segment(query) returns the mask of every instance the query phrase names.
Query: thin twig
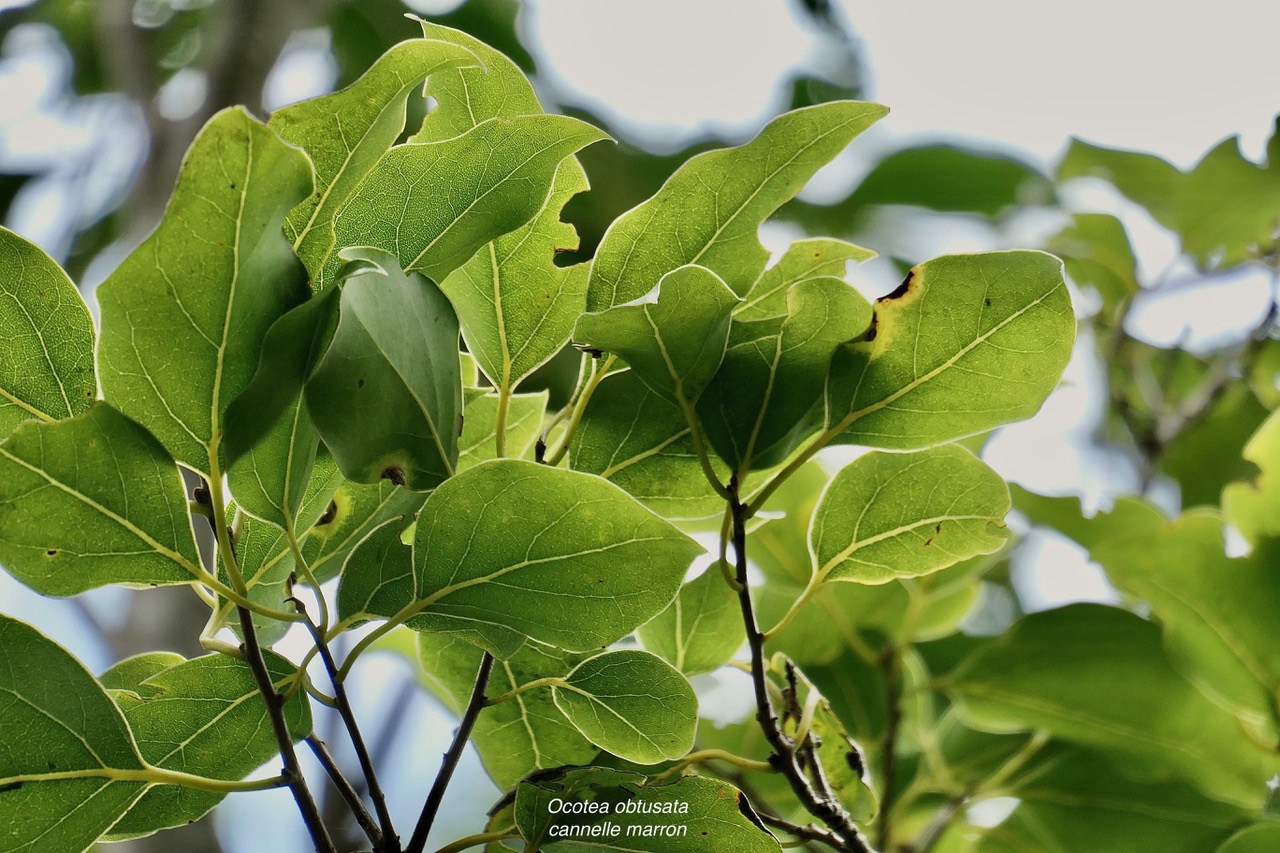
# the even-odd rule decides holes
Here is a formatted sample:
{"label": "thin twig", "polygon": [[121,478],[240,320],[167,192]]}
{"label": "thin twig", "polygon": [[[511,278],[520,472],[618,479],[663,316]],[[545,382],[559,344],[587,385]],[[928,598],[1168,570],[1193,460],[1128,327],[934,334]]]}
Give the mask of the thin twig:
{"label": "thin twig", "polygon": [[837,850],[842,849],[840,840],[830,831],[814,824],[801,825],[755,807],[756,812],[763,822],[795,837],[807,841],[825,844]]}
{"label": "thin twig", "polygon": [[337,764],[324,742],[313,733],[306,738],[306,742],[317,759],[328,775],[335,788],[349,807],[353,816],[375,848],[383,843],[383,835],[374,819],[362,802],[358,793]]}
{"label": "thin twig", "polygon": [[[381,853],[400,853],[399,840],[394,828],[382,789],[377,779],[376,773],[354,714],[342,679],[337,676],[337,665],[320,628],[307,617],[305,623],[314,641],[334,689],[335,706],[341,717],[355,752],[380,824],[382,837],[381,845],[375,844],[375,849]],[[294,598],[293,602],[299,613],[307,616],[304,603]]]}
{"label": "thin twig", "polygon": [[734,474],[728,487],[739,599],[751,657],[751,674],[757,709],[756,718],[774,753],[771,760],[786,777],[793,791],[807,811],[825,823],[837,841],[836,848],[851,853],[871,853],[871,849],[847,811],[836,801],[822,796],[813,788],[798,759],[795,746],[783,732],[769,697],[765,673],[764,636],[757,625],[748,580],[748,567],[746,549],[746,521],[750,513],[749,508],[740,501],[738,477]]}
{"label": "thin twig", "polygon": [[494,656],[486,651],[482,657],[470,698],[452,742],[432,786],[410,841],[404,853],[424,853],[428,835],[436,817],[445,793],[462,755],[478,716],[485,705],[487,688],[495,662]]}
{"label": "thin twig", "polygon": [[877,845],[882,850],[887,850],[891,841],[892,825],[892,812],[894,805],[896,778],[896,747],[902,719],[902,710],[900,692],[899,654],[896,646],[890,645],[882,655],[880,665],[885,678],[887,719],[881,759],[882,794],[877,827]]}

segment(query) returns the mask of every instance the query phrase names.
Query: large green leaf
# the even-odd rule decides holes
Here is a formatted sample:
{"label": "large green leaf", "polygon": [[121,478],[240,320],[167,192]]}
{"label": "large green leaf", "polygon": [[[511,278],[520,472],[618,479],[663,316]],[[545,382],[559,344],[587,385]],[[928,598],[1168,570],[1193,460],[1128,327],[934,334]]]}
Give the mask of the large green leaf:
{"label": "large green leaf", "polygon": [[1264,537],[1280,536],[1280,413],[1272,413],[1245,446],[1243,456],[1258,467],[1260,474],[1251,482],[1230,484],[1223,490],[1222,501],[1223,513],[1231,524],[1254,546]]}
{"label": "large green leaf", "polygon": [[278,109],[267,124],[283,138],[306,151],[315,167],[316,193],[289,213],[284,230],[312,277],[313,288],[321,285],[321,272],[337,247],[333,226],[336,213],[404,130],[407,97],[428,75],[461,65],[476,64],[478,58],[464,47],[442,41],[415,39],[395,45],[352,85],[340,91]]}
{"label": "large green leaf", "polygon": [[[497,456],[496,444],[500,401],[497,395],[486,394],[470,400],[466,403],[463,430],[459,440],[458,470],[463,470]],[[505,455],[515,458],[526,457],[541,433],[549,392],[543,391],[535,394],[515,394],[511,396],[504,429],[505,437]]]}
{"label": "large green leaf", "polygon": [[698,701],[691,686],[682,674],[656,655],[643,651],[630,649],[607,652],[585,660],[551,688],[556,705],[576,728],[592,742],[616,756],[640,764],[653,764],[684,756],[692,748],[698,712]]}
{"label": "large green leaf", "polygon": [[1274,822],[1256,824],[1241,831],[1231,837],[1221,846],[1217,848],[1216,853],[1273,853],[1280,845],[1280,823]]}
{"label": "large green leaf", "polygon": [[639,380],[632,369],[613,372],[600,382],[571,441],[569,459],[573,469],[599,475],[619,486],[646,505],[668,518],[697,518],[723,510],[723,500],[713,491],[699,464],[687,420],[680,410]]}
{"label": "large green leaf", "polygon": [[655,292],[632,302],[583,315],[576,324],[573,337],[578,344],[620,356],[647,386],[674,405],[692,405],[720,367],[729,338],[731,311],[740,300],[714,272],[698,265],[687,265],[662,275]]}
{"label": "large green leaf", "polygon": [[[724,782],[704,777],[685,776],[667,785],[645,784],[643,776],[595,767],[567,769],[525,781],[517,787],[514,813],[516,822],[528,846],[551,853],[607,849],[640,853],[777,853],[781,849],[775,837],[767,831],[742,792]],[[552,805],[557,801],[570,804],[591,803],[592,811],[564,810],[563,805]]]}
{"label": "large green leaf", "polygon": [[[459,137],[436,142],[400,144],[386,153],[336,216],[335,230],[337,246],[370,245],[392,252],[406,271],[419,271],[439,282],[492,240],[525,224],[542,209],[561,161],[583,147],[607,137],[603,132],[581,121],[563,116],[533,115],[485,120]],[[331,256],[322,286],[337,272],[337,259]]]}
{"label": "large green leaf", "polygon": [[94,329],[86,306],[66,273],[38,247],[8,230],[0,227],[0,436],[6,436],[21,422],[32,419],[50,421],[74,416],[88,409],[97,393],[93,362]]}
{"label": "large green leaf", "polygon": [[966,450],[953,444],[909,454],[871,453],[854,460],[829,482],[815,513],[809,538],[816,579],[872,584],[932,573],[967,558],[999,550],[1007,538],[1002,522],[1010,507],[1008,488],[999,475]]}
{"label": "large green leaf", "polygon": [[1164,773],[1182,777],[1216,799],[1256,808],[1266,796],[1266,781],[1275,773],[1278,763],[1248,740],[1234,716],[1219,708],[1174,670],[1164,653],[1158,626],[1123,610],[1091,604],[1080,604],[1023,617],[1009,632],[979,650],[956,671],[947,683],[970,721],[980,728],[999,732],[1042,728],[1065,740],[1101,749]]}
{"label": "large green leaf", "polygon": [[593,476],[516,460],[501,459],[483,463],[448,480],[430,496],[418,517],[413,548],[413,577],[382,585],[376,607],[365,609],[362,616],[408,619],[410,628],[459,636],[506,659],[516,652],[527,638],[570,651],[586,651],[607,646],[650,619],[669,604],[699,546],[610,483]]}
{"label": "large green leaf", "polygon": [[746,294],[764,269],[769,254],[758,241],[757,228],[782,204],[796,195],[820,168],[839,154],[856,136],[888,112],[878,104],[846,101],[826,103],[786,113],[770,122],[756,138],[742,146],[698,154],[679,168],[655,195],[613,222],[600,244],[592,268],[588,289],[588,310],[597,311],[634,300],[648,293],[663,275],[685,264],[699,264],[718,274],[736,294]]}
{"label": "large green leaf", "polygon": [[731,659],[746,640],[738,595],[728,584],[717,566],[713,565],[692,581],[685,584],[667,609],[639,629],[638,636],[644,647],[662,657],[682,672],[692,675],[716,669]]}
{"label": "large green leaf", "polygon": [[426,499],[424,494],[406,489],[385,480],[371,486],[342,481],[334,493],[329,506],[308,533],[301,551],[317,578],[323,582],[338,576],[344,563],[359,542],[372,531],[387,520],[416,513]]}
{"label": "large green leaf", "polygon": [[[279,753],[263,699],[247,663],[222,655],[210,655],[177,664],[135,680],[104,673],[103,679],[112,681],[113,697],[122,710],[144,759],[154,766],[214,779],[240,780]],[[108,839],[135,837],[197,820],[222,800],[224,795],[168,785],[151,788],[111,830]],[[311,732],[311,715],[305,693],[299,693],[283,705],[284,717],[295,740]],[[268,652],[265,658],[268,670],[277,683],[295,672],[295,667],[282,657]]]}
{"label": "large green leaf", "polygon": [[87,849],[148,789],[140,775],[144,765],[122,713],[92,676],[67,652],[29,626],[0,614],[0,777],[0,848],[9,853],[77,852]]}
{"label": "large green leaf", "polygon": [[162,223],[97,290],[103,324],[97,359],[105,398],[153,433],[179,462],[206,475],[218,468],[227,407],[248,382],[257,366],[262,342],[273,321],[306,297],[305,273],[281,231],[286,213],[312,191],[313,181],[307,157],[238,107],[216,114],[192,143]]}
{"label": "large green leaf", "polygon": [[1169,524],[1109,540],[1091,553],[1118,586],[1149,603],[1164,629],[1163,635],[1171,657],[1183,674],[1270,741],[1280,738],[1280,660],[1275,653],[1274,617],[1280,610],[1280,575],[1277,571],[1275,547],[1260,548],[1248,557],[1234,559],[1226,557],[1221,518],[1214,512],[1202,510],[1189,513]]}
{"label": "large green leaf", "polygon": [[844,278],[848,261],[861,262],[876,256],[873,251],[843,241],[826,238],[816,238],[797,241],[791,244],[781,258],[764,272],[744,296],[743,301],[734,308],[734,314],[745,319],[759,319],[787,313],[786,295],[791,286],[806,279],[820,277]]}
{"label": "large green leaf", "polygon": [[25,584],[46,595],[71,595],[110,583],[151,585],[192,582],[201,569],[182,481],[171,457],[149,433],[104,403],[97,403],[88,413],[57,423],[27,422],[0,445],[0,564]]}
{"label": "large green leaf", "polygon": [[[471,739],[488,773],[501,788],[508,789],[533,771],[587,763],[600,752],[565,717],[548,690],[531,689],[485,709],[477,719]],[[418,656],[428,682],[460,714],[468,702],[483,652],[471,644],[446,635],[421,633],[418,637]],[[500,696],[536,679],[562,677],[583,657],[535,644],[526,644],[508,660],[496,662],[487,691],[491,697]]]}
{"label": "large green leaf", "polygon": [[1160,527],[1165,523],[1165,517],[1154,505],[1140,498],[1120,497],[1111,509],[1085,517],[1080,498],[1067,496],[1053,497],[1036,494],[1012,483],[1009,487],[1015,509],[1026,517],[1032,524],[1046,526],[1090,550],[1115,537],[1133,534]]}
{"label": "large green leaf", "polygon": [[[1127,853],[1200,853],[1215,849],[1246,816],[1246,811],[1211,799],[1182,782],[1148,782],[1125,775],[1123,763],[1106,761],[1104,756],[1079,750],[1059,750],[1025,768],[1003,788],[1020,801],[1016,810],[993,834],[1005,844],[1016,838],[1023,843],[1013,848],[1043,850],[1052,853],[1076,853],[1080,851],[1123,851]],[[978,842],[977,851],[1006,849]]]}
{"label": "large green leaf", "polygon": [[914,268],[899,289],[877,301],[872,325],[864,341],[840,348],[832,364],[827,399],[829,426],[844,426],[839,441],[891,449],[915,449],[974,434],[1033,415],[1057,383],[1070,356],[1075,332],[1075,322],[1059,259],[1043,253],[1022,251],[941,257]]}
{"label": "large green leaf", "polygon": [[787,293],[787,309],[784,315],[756,320],[734,319],[722,365],[697,405],[710,442],[720,457],[739,473],[780,464],[820,423],[823,388],[833,355],[844,343],[865,331],[872,316],[867,301],[843,280],[828,277],[809,279],[793,285]]}
{"label": "large green leaf", "polygon": [[358,255],[370,264],[348,279],[342,289],[337,329],[306,385],[306,405],[324,442],[348,480],[370,484],[384,478],[418,491],[428,490],[453,474],[457,460],[458,420],[462,410],[457,319],[447,299],[431,282],[419,275],[403,273],[394,257],[377,249],[363,249]]}

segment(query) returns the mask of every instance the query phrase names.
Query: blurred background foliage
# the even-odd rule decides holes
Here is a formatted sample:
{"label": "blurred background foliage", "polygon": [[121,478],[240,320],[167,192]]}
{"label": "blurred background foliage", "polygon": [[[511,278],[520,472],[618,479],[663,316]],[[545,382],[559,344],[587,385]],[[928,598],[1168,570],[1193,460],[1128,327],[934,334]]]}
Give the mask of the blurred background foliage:
{"label": "blurred background foliage", "polygon": [[[1064,258],[1082,328],[1068,379],[1035,420],[970,441],[1015,486],[1016,545],[994,558],[971,561],[925,579],[872,588],[834,588],[775,643],[804,667],[874,763],[896,749],[895,837],[903,850],[1214,850],[1255,813],[1230,799],[1210,772],[1198,775],[1126,746],[1124,732],[1141,730],[1152,696],[1183,696],[1185,667],[1169,665],[1147,622],[1096,605],[1133,605],[1148,595],[1103,573],[1093,555],[1108,539],[1197,506],[1218,507],[1224,488],[1255,480],[1275,449],[1248,443],[1280,402],[1280,331],[1277,327],[1277,227],[1280,223],[1280,138],[1277,131],[1256,163],[1230,138],[1185,170],[1151,154],[1074,141],[1053,162],[970,141],[885,138],[858,145],[765,229],[766,244],[778,248],[805,234],[838,236],[877,249],[882,257],[850,273],[870,297],[890,291],[907,267],[950,245],[969,250],[1038,245]],[[540,49],[516,0],[407,5],[398,0],[41,0],[0,10],[0,215],[6,225],[40,242],[87,292],[158,222],[188,143],[211,114],[241,102],[260,116],[290,100],[346,86],[392,44],[416,34],[406,10],[469,32],[508,54],[532,77],[547,106],[603,125],[618,141],[580,154],[593,188],[565,208],[582,244],[564,263],[590,257],[610,221],[653,193],[689,155],[753,135],[675,134],[658,145],[592,109],[539,64]],[[1050,691],[1026,666],[1071,675],[1060,638],[1082,631],[1093,640],[1070,653],[1109,663],[1110,695],[1075,698],[1096,724],[1019,716],[967,693],[969,718],[932,686],[983,683],[1011,664],[983,638],[1004,633],[1021,615],[1041,611],[1016,629],[1027,662],[1003,686],[1042,698]],[[828,0],[791,0],[791,10],[819,47],[777,85],[776,111],[837,98],[875,98],[856,23]],[[92,617],[111,658],[162,645],[191,654],[202,607],[195,598],[169,589],[127,602],[90,595],[67,604]],[[774,543],[754,559],[773,584],[760,604],[766,624],[809,569],[787,564],[786,554],[805,555],[805,521],[826,475],[816,467],[774,498],[782,517],[757,532]],[[398,669],[392,685],[375,691],[386,723],[374,746],[384,760],[403,749],[417,726],[414,681]],[[242,850],[245,829],[226,819],[217,838],[207,823],[133,843],[129,850]],[[545,367],[528,390],[548,387],[555,407],[573,381],[577,355],[570,352]],[[752,755],[751,727],[707,730],[702,743]],[[1276,831],[1263,826],[1223,850],[1260,851]],[[475,827],[480,804],[473,798],[444,830]],[[1207,762],[1232,762],[1237,745],[1210,742]],[[990,734],[967,727],[974,716],[1006,726],[1011,734]],[[419,781],[428,770],[408,762],[404,777]]]}

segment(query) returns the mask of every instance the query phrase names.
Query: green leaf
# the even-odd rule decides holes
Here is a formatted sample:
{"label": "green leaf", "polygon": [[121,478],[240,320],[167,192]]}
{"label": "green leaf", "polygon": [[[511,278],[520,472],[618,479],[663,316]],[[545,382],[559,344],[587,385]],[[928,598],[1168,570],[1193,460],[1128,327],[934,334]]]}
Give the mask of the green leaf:
{"label": "green leaf", "polygon": [[293,402],[260,443],[229,467],[227,474],[229,489],[239,506],[246,512],[262,520],[283,528],[293,529],[304,498],[319,447],[319,434],[301,397]]}
{"label": "green leaf", "polygon": [[557,252],[577,249],[578,239],[573,227],[560,221],[561,210],[571,197],[588,189],[586,174],[572,156],[561,163],[546,201],[528,224],[488,244],[441,282],[441,287],[457,309],[467,346],[494,387],[511,389],[558,352],[570,338],[573,326],[585,303],[588,264],[562,268],[552,261]]}
{"label": "green leaf", "polygon": [[1230,383],[1204,414],[1187,425],[1166,447],[1158,462],[1159,472],[1173,478],[1181,488],[1182,507],[1215,506],[1222,500],[1223,490],[1233,482],[1250,478],[1256,474],[1256,467],[1243,457],[1244,450],[1251,438],[1271,414],[1244,383]]}
{"label": "green leaf", "polygon": [[340,91],[278,109],[267,124],[284,139],[306,150],[316,171],[316,193],[292,210],[285,223],[285,232],[318,288],[327,260],[339,247],[332,227],[337,212],[404,130],[407,97],[428,76],[460,65],[475,64],[478,58],[464,47],[441,41],[418,39],[398,43],[380,57],[354,84]]}
{"label": "green leaf", "polygon": [[[122,709],[144,759],[154,766],[214,779],[240,780],[279,753],[264,702],[247,663],[222,655],[210,655],[181,663],[131,682],[125,672],[114,675],[114,699]],[[107,840],[131,838],[196,821],[226,796],[167,784],[150,789],[110,831]],[[301,692],[284,704],[283,713],[294,739],[305,737],[312,729],[309,704]],[[264,660],[276,683],[294,673],[297,669],[285,659],[268,651]],[[131,669],[139,670],[137,659]]]}
{"label": "green leaf", "polygon": [[697,578],[683,585],[673,602],[659,615],[639,629],[638,636],[645,648],[657,654],[687,675],[712,671],[729,661],[746,640],[738,596],[725,580],[717,566],[712,565]]}
{"label": "green leaf", "polygon": [[814,238],[794,242],[774,265],[765,271],[745,295],[743,301],[734,308],[734,315],[745,320],[760,319],[785,314],[787,310],[786,295],[791,286],[805,279],[823,277],[845,278],[848,261],[860,263],[876,256],[875,252],[843,241],[826,238]]}
{"label": "green leaf", "polygon": [[1275,570],[1275,548],[1260,549],[1248,557],[1233,559],[1226,556],[1220,517],[1214,512],[1204,510],[1189,512],[1171,523],[1107,541],[1092,554],[1121,589],[1149,602],[1162,625],[1165,644],[1174,663],[1182,674],[1269,741],[1280,739],[1280,661],[1274,653],[1275,640],[1271,622],[1280,610],[1280,578]]}
{"label": "green leaf", "polygon": [[1214,798],[1248,807],[1260,806],[1278,763],[1260,750],[1247,739],[1235,718],[1214,704],[1173,669],[1163,651],[1159,627],[1123,610],[1091,604],[1080,604],[1025,616],[1008,633],[980,649],[954,673],[947,685],[972,723],[982,729],[1005,732],[1041,728],[1064,740],[1101,749],[1187,780]]}
{"label": "green leaf", "polygon": [[1025,768],[1005,787],[1020,801],[1017,810],[997,831],[1001,837],[1015,835],[1024,840],[1022,848],[1068,853],[1093,850],[1114,850],[1129,853],[1199,853],[1213,849],[1247,816],[1244,810],[1210,799],[1184,783],[1146,781],[1127,777],[1123,763],[1105,760],[1105,756],[1078,750],[1059,750]]}
{"label": "green leaf", "polygon": [[98,288],[102,327],[98,359],[103,395],[124,413],[151,431],[179,462],[206,475],[219,469],[226,410],[233,399],[245,388],[257,366],[264,337],[274,320],[306,297],[305,273],[280,230],[287,212],[310,193],[313,183],[308,158],[238,107],[216,114],[192,143],[162,223]]}
{"label": "green leaf", "polygon": [[[497,421],[500,402],[497,395],[488,394],[471,399],[466,405],[463,430],[459,442],[458,470],[464,470],[496,456]],[[518,459],[527,456],[541,432],[549,393],[543,390],[535,394],[515,394],[511,396],[505,428],[505,451],[507,456]]]}
{"label": "green leaf", "polygon": [[[563,715],[548,690],[531,689],[485,709],[477,719],[471,738],[487,771],[501,789],[508,789],[532,772],[562,766],[588,763],[599,751]],[[418,641],[419,661],[433,687],[459,714],[467,704],[483,652],[469,643],[442,634],[419,634]],[[494,698],[540,678],[562,677],[583,657],[528,643],[508,660],[496,662],[487,693]]]}
{"label": "green leaf", "polygon": [[362,249],[357,255],[370,263],[346,281],[342,289],[337,329],[306,385],[307,407],[324,442],[348,479],[366,484],[385,479],[418,491],[429,490],[453,474],[457,459],[458,419],[462,409],[457,321],[449,302],[431,282],[419,275],[403,273],[392,255],[373,249]]}
{"label": "green leaf", "polygon": [[368,486],[344,481],[339,484],[327,509],[309,532],[302,548],[303,554],[318,579],[323,582],[338,576],[344,563],[360,541],[381,524],[392,518],[411,516],[423,505],[427,495],[396,486],[387,480]]}
{"label": "green leaf", "polygon": [[1259,823],[1242,830],[1229,838],[1224,844],[1217,849],[1216,853],[1272,853],[1280,844],[1280,823],[1271,822],[1267,823]]}
{"label": "green leaf", "polygon": [[202,571],[181,480],[171,457],[149,433],[104,403],[97,403],[88,413],[54,424],[27,422],[0,445],[0,563],[15,577],[41,594],[67,596],[110,583],[149,585],[193,582]]}
{"label": "green leaf", "polygon": [[676,406],[695,403],[720,366],[729,340],[731,310],[740,300],[713,271],[697,265],[687,265],[662,275],[655,292],[632,302],[580,316],[574,331],[574,339],[579,344],[620,356],[647,386]]}
{"label": "green leaf", "polygon": [[885,583],[895,578],[914,577],[934,572],[970,557],[999,551],[1008,536],[1002,522],[1010,507],[1008,488],[999,475],[966,450],[954,444],[908,454],[868,453],[844,468],[829,483],[814,514],[810,537],[816,581],[848,581],[866,584]]}
{"label": "green leaf", "polygon": [[687,421],[681,411],[639,380],[632,369],[611,372],[598,386],[570,443],[570,467],[608,479],[662,516],[675,519],[699,518],[723,510],[723,501],[713,490],[700,467]]}
{"label": "green leaf", "polygon": [[1156,220],[1170,229],[1175,229],[1180,209],[1178,195],[1181,191],[1182,175],[1174,166],[1154,155],[1096,146],[1073,138],[1058,168],[1057,181],[1063,181],[1079,177],[1094,177],[1110,182],[1127,198],[1147,209]]}
{"label": "green leaf", "polygon": [[1049,240],[1048,249],[1063,258],[1067,272],[1077,285],[1092,287],[1098,294],[1106,311],[1111,314],[1138,293],[1140,286],[1137,276],[1137,262],[1123,224],[1116,217],[1105,214],[1080,213],[1074,216],[1070,225]]}
{"label": "green leaf", "polygon": [[819,405],[832,356],[844,342],[863,332],[872,318],[866,301],[845,281],[828,277],[804,280],[787,291],[787,314],[760,320],[733,320],[723,363],[697,405],[710,442],[720,457],[739,473],[780,464],[819,425],[821,414]]}
{"label": "green leaf", "polygon": [[888,112],[878,104],[846,101],[826,103],[786,113],[770,122],[756,138],[742,146],[703,153],[682,164],[655,195],[613,222],[598,248],[588,286],[588,311],[599,311],[646,295],[664,274],[687,264],[699,264],[718,274],[736,294],[747,293],[765,267],[769,255],[757,239],[757,229],[782,204],[796,195],[818,170],[842,151],[856,136]]}
{"label": "green leaf", "polygon": [[374,529],[357,544],[343,566],[337,601],[339,617],[344,625],[351,627],[364,623],[371,617],[394,614],[405,606],[406,595],[411,595],[415,585],[415,578],[412,551],[402,538],[409,519],[397,517],[387,520]]}
{"label": "green leaf", "polygon": [[1223,513],[1232,525],[1255,547],[1263,537],[1280,536],[1280,414],[1273,412],[1247,443],[1243,452],[1244,459],[1258,466],[1260,473],[1251,482],[1230,484],[1224,489],[1222,499]]}
{"label": "green leaf", "polygon": [[[393,253],[406,271],[420,271],[438,283],[487,243],[527,223],[542,209],[561,161],[587,145],[607,138],[603,132],[583,122],[564,116],[534,115],[486,120],[455,139],[396,146],[389,150],[337,214],[335,229],[337,246],[370,245]],[[321,286],[328,283],[337,269],[336,259],[331,257]]]}
{"label": "green leaf", "polygon": [[1033,524],[1048,527],[1074,541],[1087,550],[1091,550],[1115,537],[1133,534],[1162,527],[1166,520],[1163,514],[1152,504],[1141,498],[1122,497],[1117,499],[1112,509],[1085,518],[1079,497],[1052,497],[1035,494],[1012,483],[1009,487],[1015,509],[1022,514]]}
{"label": "green leaf", "polygon": [[[716,853],[731,850],[735,853],[777,853],[782,849],[758,817],[744,794],[729,784],[711,778],[688,776],[666,785],[645,784],[641,775],[593,767],[567,768],[554,775],[546,774],[520,783],[516,790],[515,821],[530,848],[554,853],[607,849],[640,853]],[[556,800],[566,803],[592,803],[593,812],[551,812]]]}
{"label": "green leaf", "polygon": [[699,546],[613,485],[592,476],[517,460],[487,461],[448,480],[433,493],[419,514],[413,547],[414,577],[382,589],[383,603],[365,616],[407,619],[410,628],[459,636],[505,659],[517,651],[526,638],[570,651],[587,651],[608,646],[668,606]]}
{"label": "green leaf", "polygon": [[7,853],[40,853],[44,851],[80,851],[89,848],[148,788],[142,778],[143,764],[123,715],[99,684],[70,654],[29,626],[0,613],[0,650],[5,665],[0,666],[0,842]]}
{"label": "green leaf", "polygon": [[1071,354],[1076,327],[1059,260],[1041,252],[997,252],[988,254],[945,256],[915,267],[897,290],[876,302],[873,323],[864,341],[839,348],[832,365],[827,394],[828,426],[843,430],[838,441],[897,450],[917,449],[985,431],[1034,414],[1057,383]]}
{"label": "green leaf", "polygon": [[689,683],[681,673],[656,655],[641,650],[619,650],[603,653],[582,662],[551,688],[556,705],[576,728],[592,742],[616,756],[640,764],[653,764],[682,757],[692,748],[698,712],[698,701]]}
{"label": "green leaf", "polygon": [[93,362],[94,331],[89,312],[73,283],[59,266],[38,247],[8,230],[0,227],[0,436],[6,436],[21,422],[32,419],[51,421],[71,417],[88,410],[97,394]]}

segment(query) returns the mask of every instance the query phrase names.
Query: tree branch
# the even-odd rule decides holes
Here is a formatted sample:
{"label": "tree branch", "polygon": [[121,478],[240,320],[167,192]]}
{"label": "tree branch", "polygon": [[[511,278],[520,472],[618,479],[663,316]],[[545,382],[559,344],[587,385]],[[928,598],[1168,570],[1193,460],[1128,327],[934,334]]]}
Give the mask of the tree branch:
{"label": "tree branch", "polygon": [[896,746],[902,718],[900,691],[899,655],[896,647],[891,644],[882,653],[880,664],[885,679],[886,693],[886,727],[881,760],[882,796],[877,827],[877,844],[881,850],[887,850],[891,840],[892,826],[891,815],[894,804],[896,777]]}
{"label": "tree branch", "polygon": [[774,753],[770,760],[786,777],[793,791],[807,811],[825,823],[836,841],[835,848],[852,853],[871,853],[871,849],[847,811],[836,801],[822,796],[811,784],[797,756],[796,745],[785,735],[769,698],[765,672],[764,637],[756,621],[748,580],[748,567],[746,549],[746,523],[751,511],[740,499],[738,476],[734,474],[728,486],[739,600],[751,656],[751,674],[757,709],[756,718]]}
{"label": "tree branch", "polygon": [[306,742],[317,759],[328,775],[335,788],[350,808],[351,812],[371,843],[377,849],[383,842],[383,835],[374,819],[362,802],[358,793],[343,773],[323,741],[313,733],[306,738]]}
{"label": "tree branch", "polygon": [[486,651],[482,657],[471,695],[449,750],[445,753],[443,763],[430,791],[410,841],[404,853],[423,853],[431,829],[448,786],[459,762],[479,714],[485,705],[487,688],[495,662],[494,656]]}

